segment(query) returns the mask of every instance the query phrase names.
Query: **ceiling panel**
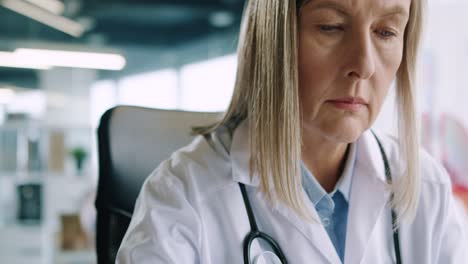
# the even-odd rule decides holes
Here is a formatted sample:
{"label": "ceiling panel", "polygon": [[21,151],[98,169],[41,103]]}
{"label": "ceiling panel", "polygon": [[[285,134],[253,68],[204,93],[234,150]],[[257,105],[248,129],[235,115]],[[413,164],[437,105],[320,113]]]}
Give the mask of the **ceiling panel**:
{"label": "ceiling panel", "polygon": [[[78,44],[83,45],[96,45],[96,40],[101,45],[123,49],[134,46],[144,46],[150,49],[154,47],[160,49],[166,47],[172,49],[180,45],[186,45],[192,42],[196,42],[209,36],[234,31],[239,27],[241,14],[244,0],[64,0],[66,16],[76,21],[80,21],[90,26],[90,30],[80,37],[75,38],[0,6],[0,38],[5,42],[25,41]],[[0,68],[0,77],[10,76],[9,81],[28,79],[28,83],[33,83],[37,79],[24,77],[25,71],[17,69]],[[213,24],[212,17],[217,14],[228,15],[232,21],[222,26]],[[5,49],[4,45],[0,45],[0,49]]]}

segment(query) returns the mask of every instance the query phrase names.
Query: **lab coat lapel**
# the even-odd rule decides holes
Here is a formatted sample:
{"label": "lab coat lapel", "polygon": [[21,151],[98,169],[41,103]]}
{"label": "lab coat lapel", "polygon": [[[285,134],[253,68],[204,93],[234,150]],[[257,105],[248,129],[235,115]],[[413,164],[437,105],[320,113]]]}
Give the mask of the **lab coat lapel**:
{"label": "lab coat lapel", "polygon": [[353,178],[351,191],[347,230],[347,236],[345,254],[345,263],[361,263],[372,236],[374,228],[379,220],[382,216],[390,195],[385,179],[383,159],[376,140],[372,134],[368,131],[362,135],[358,142],[357,149],[357,158]]}
{"label": "lab coat lapel", "polygon": [[[316,220],[315,222],[308,222],[304,220],[291,209],[283,204],[278,204],[276,208],[279,214],[295,228],[306,237],[318,254],[323,256],[329,263],[336,264],[342,263],[325,229],[321,223],[317,212],[304,191],[303,193],[304,197],[307,204],[308,210]],[[296,252],[295,254],[300,254],[300,252]],[[314,263],[319,260],[315,260]]]}

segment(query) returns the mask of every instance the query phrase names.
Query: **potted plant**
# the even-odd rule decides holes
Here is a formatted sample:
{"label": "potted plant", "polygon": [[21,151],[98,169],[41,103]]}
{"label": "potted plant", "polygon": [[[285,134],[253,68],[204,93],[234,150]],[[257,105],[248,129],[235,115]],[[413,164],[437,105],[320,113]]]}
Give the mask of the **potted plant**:
{"label": "potted plant", "polygon": [[82,147],[74,147],[70,152],[70,153],[73,157],[75,161],[76,167],[78,174],[81,174],[83,168],[84,162],[87,156],[87,151]]}

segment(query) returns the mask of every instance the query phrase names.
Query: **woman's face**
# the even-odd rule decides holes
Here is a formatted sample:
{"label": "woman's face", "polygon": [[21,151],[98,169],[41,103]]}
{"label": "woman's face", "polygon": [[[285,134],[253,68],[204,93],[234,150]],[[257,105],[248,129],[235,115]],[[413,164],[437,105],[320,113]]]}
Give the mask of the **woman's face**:
{"label": "woman's face", "polygon": [[303,123],[306,133],[312,132],[335,142],[347,143],[355,141],[363,132],[371,126],[378,114],[391,84],[401,63],[404,45],[404,34],[409,16],[411,0],[310,0],[299,10],[299,79],[300,99]]}

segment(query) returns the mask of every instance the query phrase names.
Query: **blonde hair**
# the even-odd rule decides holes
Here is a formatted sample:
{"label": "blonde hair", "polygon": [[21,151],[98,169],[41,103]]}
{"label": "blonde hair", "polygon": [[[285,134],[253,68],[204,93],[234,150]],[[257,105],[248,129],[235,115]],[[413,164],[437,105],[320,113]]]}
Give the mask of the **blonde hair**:
{"label": "blonde hair", "polygon": [[[271,202],[281,201],[291,208],[301,216],[310,219],[310,214],[306,209],[302,188],[300,168],[301,154],[301,127],[298,80],[298,39],[297,20],[299,8],[308,0],[285,0],[279,1],[249,0],[244,12],[238,49],[238,65],[234,93],[229,107],[222,120],[213,126],[195,129],[195,132],[203,134],[214,130],[219,126],[224,125],[233,129],[243,120],[247,120],[248,124],[250,145],[250,174],[258,173],[260,180],[260,191],[264,193]],[[413,218],[418,202],[420,181],[418,168],[419,164],[417,135],[415,123],[415,76],[416,54],[421,32],[422,0],[413,0],[409,20],[405,34],[405,45],[402,63],[397,74],[397,98],[400,115],[400,143],[402,160],[406,169],[406,175],[393,182],[391,188],[393,195],[392,207],[397,210],[398,219]]]}

